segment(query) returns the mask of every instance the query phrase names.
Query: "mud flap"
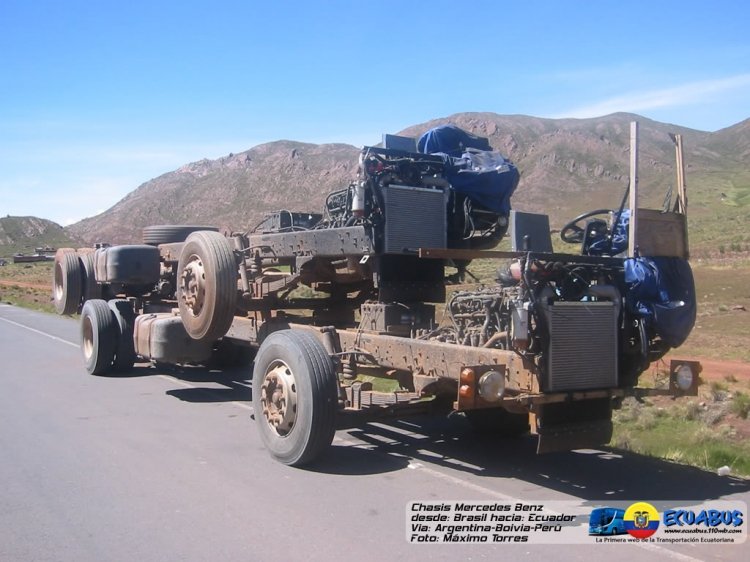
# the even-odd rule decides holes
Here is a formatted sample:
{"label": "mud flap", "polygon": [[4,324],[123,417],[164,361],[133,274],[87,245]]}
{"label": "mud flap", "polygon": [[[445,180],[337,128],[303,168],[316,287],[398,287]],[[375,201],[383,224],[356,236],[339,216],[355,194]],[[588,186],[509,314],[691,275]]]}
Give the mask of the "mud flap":
{"label": "mud flap", "polygon": [[606,444],[611,440],[613,428],[611,420],[603,420],[582,424],[561,424],[548,428],[540,429],[538,433],[537,454],[563,451],[600,446]]}
{"label": "mud flap", "polygon": [[548,404],[540,405],[531,428],[538,435],[537,454],[563,451],[600,446],[608,443],[611,439],[613,431],[613,425],[611,419],[611,402],[608,398],[564,403]]}

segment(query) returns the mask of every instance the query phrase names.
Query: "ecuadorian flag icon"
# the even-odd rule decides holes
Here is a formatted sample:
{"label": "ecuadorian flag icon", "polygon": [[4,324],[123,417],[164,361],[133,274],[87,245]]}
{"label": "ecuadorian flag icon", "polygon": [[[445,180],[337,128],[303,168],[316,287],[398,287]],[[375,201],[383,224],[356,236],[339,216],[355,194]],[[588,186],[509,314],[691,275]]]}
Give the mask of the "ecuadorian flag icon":
{"label": "ecuadorian flag icon", "polygon": [[637,539],[644,539],[649,537],[655,533],[659,526],[659,513],[651,504],[644,502],[638,502],[633,504],[626,510],[623,519],[626,532]]}

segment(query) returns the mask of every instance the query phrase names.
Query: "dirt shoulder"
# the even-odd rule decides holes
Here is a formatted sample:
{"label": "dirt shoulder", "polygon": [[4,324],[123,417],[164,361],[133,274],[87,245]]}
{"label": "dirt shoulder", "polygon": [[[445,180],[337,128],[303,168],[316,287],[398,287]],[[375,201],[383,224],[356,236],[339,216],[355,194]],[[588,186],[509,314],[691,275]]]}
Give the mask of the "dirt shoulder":
{"label": "dirt shoulder", "polygon": [[750,363],[737,360],[723,360],[708,358],[687,356],[679,354],[679,350],[666,356],[665,360],[668,364],[670,359],[678,359],[694,361],[699,361],[702,366],[701,378],[705,381],[724,380],[735,378],[739,381],[750,381]]}
{"label": "dirt shoulder", "polygon": [[43,291],[51,291],[51,284],[42,284],[25,282],[10,280],[6,280],[0,279],[0,285],[7,286],[16,286],[18,287],[35,289]]}

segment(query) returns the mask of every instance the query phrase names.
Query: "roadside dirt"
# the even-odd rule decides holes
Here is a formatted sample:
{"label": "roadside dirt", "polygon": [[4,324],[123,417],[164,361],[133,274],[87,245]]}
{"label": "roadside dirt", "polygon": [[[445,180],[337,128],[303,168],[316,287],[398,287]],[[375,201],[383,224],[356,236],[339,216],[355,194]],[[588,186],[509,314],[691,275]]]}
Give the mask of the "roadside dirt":
{"label": "roadside dirt", "polygon": [[[729,403],[739,393],[746,395],[750,393],[750,363],[740,361],[709,359],[698,357],[684,356],[674,353],[664,358],[664,363],[659,362],[659,370],[665,369],[668,371],[670,359],[677,359],[699,361],[702,367],[701,377],[701,384],[698,391],[698,403],[706,411],[721,412],[721,416],[717,416],[721,423],[729,425],[733,429],[738,440],[750,439],[750,417],[744,418],[728,410]],[[668,407],[675,402],[669,397],[656,397],[653,402],[663,407]],[[650,370],[653,371],[653,365]]]}
{"label": "roadside dirt", "polygon": [[708,359],[697,357],[683,356],[677,353],[666,356],[665,360],[668,366],[670,359],[678,359],[696,361],[700,362],[703,369],[700,377],[705,381],[714,381],[712,380],[724,381],[733,377],[740,381],[750,381],[750,363],[741,361],[725,360]]}
{"label": "roadside dirt", "polygon": [[45,291],[51,291],[51,286],[48,284],[44,285],[17,281],[9,280],[4,280],[0,279],[0,285],[7,286],[14,286],[26,288],[30,288]]}

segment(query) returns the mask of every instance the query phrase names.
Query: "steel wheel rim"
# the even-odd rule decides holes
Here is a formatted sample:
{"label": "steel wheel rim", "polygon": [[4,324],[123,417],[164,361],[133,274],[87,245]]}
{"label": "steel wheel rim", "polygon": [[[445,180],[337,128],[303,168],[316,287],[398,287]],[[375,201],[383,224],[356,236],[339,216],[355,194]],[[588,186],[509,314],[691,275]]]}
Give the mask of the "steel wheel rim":
{"label": "steel wheel rim", "polygon": [[82,323],[82,349],[84,356],[87,360],[92,356],[94,347],[94,331],[90,316],[84,316]]}
{"label": "steel wheel rim", "polygon": [[62,270],[62,264],[60,263],[55,264],[54,277],[54,296],[57,301],[61,301],[64,296],[63,292],[64,282],[64,274]]}
{"label": "steel wheel rim", "polygon": [[194,316],[199,316],[206,302],[205,293],[206,295],[205,269],[201,258],[193,253],[189,258],[180,275],[180,299],[185,305],[188,311]]}
{"label": "steel wheel rim", "polygon": [[286,437],[292,432],[296,424],[297,412],[297,392],[296,381],[293,373],[287,364],[280,360],[276,360],[268,368],[262,382],[260,390],[262,415],[268,425],[274,433],[280,437]]}

